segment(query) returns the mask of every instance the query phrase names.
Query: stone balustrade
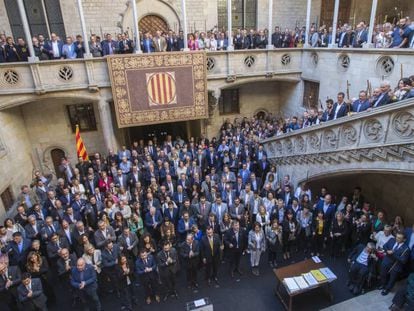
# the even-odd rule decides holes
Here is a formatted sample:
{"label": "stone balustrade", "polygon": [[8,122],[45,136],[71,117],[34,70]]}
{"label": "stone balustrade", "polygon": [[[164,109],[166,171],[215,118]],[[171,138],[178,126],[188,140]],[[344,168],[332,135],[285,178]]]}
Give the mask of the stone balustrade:
{"label": "stone balustrade", "polygon": [[296,182],[321,174],[351,170],[409,170],[414,171],[414,98],[338,119],[267,139],[263,141],[264,146],[267,151],[269,160],[278,166],[283,173],[293,175]]}

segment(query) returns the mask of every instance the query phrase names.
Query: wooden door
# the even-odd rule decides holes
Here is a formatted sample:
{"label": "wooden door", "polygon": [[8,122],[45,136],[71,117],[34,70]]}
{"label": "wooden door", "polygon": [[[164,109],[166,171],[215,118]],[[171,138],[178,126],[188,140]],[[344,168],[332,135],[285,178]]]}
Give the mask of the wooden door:
{"label": "wooden door", "polygon": [[149,31],[152,35],[154,35],[156,31],[167,32],[168,32],[169,28],[167,22],[162,18],[156,15],[148,15],[144,17],[139,21],[139,27],[140,31],[144,34]]}
{"label": "wooden door", "polygon": [[54,167],[54,168],[57,178],[62,178],[64,177],[62,173],[59,171],[59,167],[61,163],[62,158],[66,157],[65,156],[65,152],[62,150],[57,148],[51,150],[51,157]]}

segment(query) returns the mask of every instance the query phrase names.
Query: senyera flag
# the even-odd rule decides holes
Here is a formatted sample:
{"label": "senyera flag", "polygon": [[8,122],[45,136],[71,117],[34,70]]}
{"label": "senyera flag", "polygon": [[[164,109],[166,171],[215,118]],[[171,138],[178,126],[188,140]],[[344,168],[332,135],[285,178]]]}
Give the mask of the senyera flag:
{"label": "senyera flag", "polygon": [[76,142],[77,154],[78,158],[81,157],[82,157],[83,160],[89,160],[88,154],[87,153],[86,148],[84,144],[80,134],[79,125],[76,125],[76,133],[75,131]]}

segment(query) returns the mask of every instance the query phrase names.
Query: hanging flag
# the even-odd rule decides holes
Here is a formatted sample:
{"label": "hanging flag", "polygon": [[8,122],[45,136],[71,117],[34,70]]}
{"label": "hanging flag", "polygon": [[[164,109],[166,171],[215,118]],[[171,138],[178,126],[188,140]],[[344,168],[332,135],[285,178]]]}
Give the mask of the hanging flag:
{"label": "hanging flag", "polygon": [[79,157],[77,158],[82,157],[83,160],[89,160],[89,158],[84,144],[80,134],[79,126],[77,124],[76,126],[76,130],[75,134],[76,140],[77,156]]}

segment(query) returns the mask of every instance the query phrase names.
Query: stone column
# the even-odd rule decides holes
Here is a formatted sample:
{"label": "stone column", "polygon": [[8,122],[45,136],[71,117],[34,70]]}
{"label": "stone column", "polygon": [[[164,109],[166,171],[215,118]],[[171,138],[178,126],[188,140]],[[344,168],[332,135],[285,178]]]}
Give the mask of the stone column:
{"label": "stone column", "polygon": [[374,48],[374,45],[372,40],[373,36],[373,30],[374,32],[376,14],[378,2],[378,0],[373,0],[372,4],[370,20],[368,35],[367,42],[364,44],[363,45],[364,48]]}
{"label": "stone column", "polygon": [[272,27],[273,9],[273,0],[269,0],[268,20],[268,42],[267,49],[273,49],[274,47],[272,43],[272,31],[273,25]]}
{"label": "stone column", "polygon": [[135,44],[134,49],[135,53],[138,54],[142,53],[141,47],[140,44],[140,38],[139,29],[138,18],[136,2],[135,0],[131,0],[133,17],[134,35],[135,35],[133,39]]}
{"label": "stone column", "polygon": [[309,48],[310,46],[309,42],[310,26],[311,8],[312,0],[307,0],[307,7],[306,20],[306,24],[305,41],[304,46],[305,48]]}
{"label": "stone column", "polygon": [[228,33],[228,42],[227,51],[233,51],[234,49],[232,35],[232,2],[231,0],[227,0],[227,17],[228,25],[227,29]]}
{"label": "stone column", "polygon": [[113,151],[117,150],[118,146],[117,140],[115,135],[111,116],[110,105],[107,99],[103,98],[100,98],[98,102],[98,107],[100,118],[102,131],[105,143],[106,151],[110,149],[115,150]]}
{"label": "stone column", "polygon": [[31,62],[39,61],[38,57],[35,56],[35,54],[32,42],[32,38],[27,17],[24,5],[23,0],[17,0],[20,17],[22,21],[23,27],[24,32],[26,41],[30,55],[28,58],[28,61]]}
{"label": "stone column", "polygon": [[336,40],[337,23],[338,19],[339,7],[339,0],[335,0],[334,15],[333,23],[332,28],[333,26],[332,37],[332,42],[327,46],[330,48],[335,48],[337,47]]}
{"label": "stone column", "polygon": [[84,57],[87,58],[92,58],[92,56],[90,52],[89,44],[89,40],[87,36],[86,25],[84,17],[82,0],[77,0],[78,9],[80,18],[82,33],[83,39],[84,41],[85,53]]}
{"label": "stone column", "polygon": [[188,44],[188,38],[187,21],[186,2],[186,0],[182,0],[181,3],[182,15],[183,27],[182,27],[184,39],[184,51],[189,51]]}

